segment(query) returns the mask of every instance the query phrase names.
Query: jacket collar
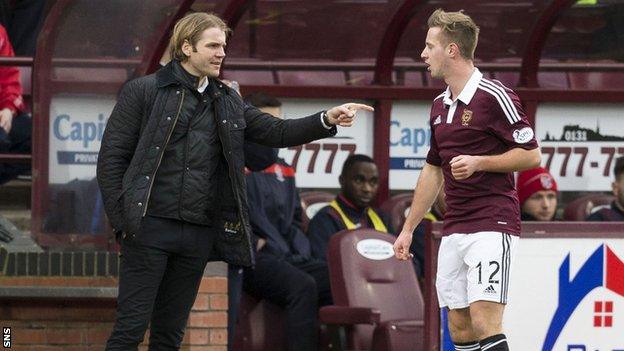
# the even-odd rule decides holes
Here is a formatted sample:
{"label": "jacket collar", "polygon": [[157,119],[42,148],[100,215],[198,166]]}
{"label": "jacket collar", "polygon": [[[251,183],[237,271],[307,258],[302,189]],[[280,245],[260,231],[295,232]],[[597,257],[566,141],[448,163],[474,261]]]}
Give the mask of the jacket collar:
{"label": "jacket collar", "polygon": [[356,206],[350,201],[346,199],[342,193],[337,195],[337,201],[341,207],[349,217],[358,219],[365,214],[368,207],[361,208]]}
{"label": "jacket collar", "polygon": [[[469,105],[476,92],[483,75],[477,68],[474,68],[473,72],[471,76],[461,92],[458,96],[457,99],[464,103],[465,105]],[[451,97],[450,87],[447,85],[443,98],[444,104],[449,106],[453,104]]]}
{"label": "jacket collar", "polygon": [[[176,68],[182,69],[182,68],[177,60],[172,60],[167,64],[156,72],[157,88],[161,88],[172,85],[186,85],[177,76],[175,72]],[[224,94],[230,94],[230,89],[224,83],[217,79],[213,78],[208,78],[208,85],[206,92],[210,94],[213,99],[219,98]],[[176,64],[179,67],[175,67]]]}

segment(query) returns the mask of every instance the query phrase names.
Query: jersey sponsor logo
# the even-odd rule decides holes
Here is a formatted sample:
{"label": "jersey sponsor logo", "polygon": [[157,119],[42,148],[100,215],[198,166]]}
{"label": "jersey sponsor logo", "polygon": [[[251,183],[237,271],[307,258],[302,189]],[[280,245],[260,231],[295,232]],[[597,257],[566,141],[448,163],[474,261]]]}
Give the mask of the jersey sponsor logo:
{"label": "jersey sponsor logo", "polygon": [[[621,338],[610,338],[606,335],[620,335],[617,330],[621,330],[622,322],[612,317],[616,315],[614,299],[621,304],[624,297],[624,280],[621,275],[624,270],[624,262],[613,252],[609,246],[602,244],[594,251],[577,272],[575,276],[571,276],[571,254],[566,255],[559,269],[559,303],[553,315],[541,351],[553,351],[558,339],[562,339],[560,343],[567,344],[567,350],[598,350],[602,351],[622,349]],[[565,333],[565,328],[575,326],[582,325],[590,331],[581,336],[577,331],[571,339],[569,331]]]}
{"label": "jersey sponsor logo", "polygon": [[461,119],[461,122],[463,126],[468,126],[471,120],[473,115],[473,111],[466,109],[463,112]]}
{"label": "jersey sponsor logo", "polygon": [[436,125],[441,123],[441,115],[438,115],[435,120],[434,119],[433,125]]}
{"label": "jersey sponsor logo", "polygon": [[534,133],[531,127],[526,127],[519,130],[517,129],[513,131],[513,138],[516,143],[523,144],[529,142],[534,137]]}

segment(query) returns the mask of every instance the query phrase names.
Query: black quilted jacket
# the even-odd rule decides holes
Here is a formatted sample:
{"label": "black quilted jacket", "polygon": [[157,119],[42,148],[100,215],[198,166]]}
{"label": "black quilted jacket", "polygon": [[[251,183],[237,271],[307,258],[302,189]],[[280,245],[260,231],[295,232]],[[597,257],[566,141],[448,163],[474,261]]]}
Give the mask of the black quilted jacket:
{"label": "black quilted jacket", "polygon": [[[153,181],[168,141],[179,116],[180,109],[188,92],[176,79],[169,64],[153,74],[130,81],[122,88],[105,130],[99,155],[97,169],[97,177],[107,214],[113,228],[124,233],[124,237],[131,240],[137,235],[148,206]],[[219,218],[215,218],[220,234],[216,244],[216,259],[239,265],[248,266],[253,262],[245,183],[243,143],[247,140],[273,147],[284,147],[302,144],[336,134],[336,127],[328,130],[322,126],[319,113],[300,119],[281,120],[245,104],[237,93],[217,80],[210,81],[218,87],[213,94],[215,114],[218,121],[218,131],[228,168],[229,177],[233,191],[234,199],[220,199],[222,204],[234,203],[235,212],[228,206],[220,212]]]}

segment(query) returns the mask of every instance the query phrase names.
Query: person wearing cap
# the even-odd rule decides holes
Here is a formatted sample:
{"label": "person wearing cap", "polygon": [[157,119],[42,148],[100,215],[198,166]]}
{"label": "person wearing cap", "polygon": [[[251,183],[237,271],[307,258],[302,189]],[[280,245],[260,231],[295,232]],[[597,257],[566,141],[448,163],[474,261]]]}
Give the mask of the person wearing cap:
{"label": "person wearing cap", "polygon": [[551,221],[555,218],[558,200],[557,183],[550,173],[542,167],[536,168],[520,172],[518,176],[517,185],[517,189],[521,210],[521,221]]}

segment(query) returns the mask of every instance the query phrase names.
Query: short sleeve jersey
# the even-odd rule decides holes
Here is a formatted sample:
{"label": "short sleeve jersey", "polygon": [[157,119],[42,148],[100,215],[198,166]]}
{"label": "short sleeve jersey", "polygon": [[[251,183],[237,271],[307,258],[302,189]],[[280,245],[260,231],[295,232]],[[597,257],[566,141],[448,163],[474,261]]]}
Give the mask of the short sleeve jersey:
{"label": "short sleeve jersey", "polygon": [[467,234],[484,231],[494,231],[520,235],[520,208],[514,182],[513,173],[476,172],[467,179],[457,181],[452,175],[449,162],[457,155],[496,155],[504,153],[513,148],[533,149],[538,147],[534,132],[527,119],[517,95],[497,81],[488,80],[475,68],[474,72],[464,88],[455,101],[451,100],[449,87],[445,92],[434,99],[430,115],[431,139],[431,147],[427,156],[427,162],[432,165],[441,167],[444,175],[447,212],[444,217],[443,233],[446,235],[454,233],[462,233]]}

